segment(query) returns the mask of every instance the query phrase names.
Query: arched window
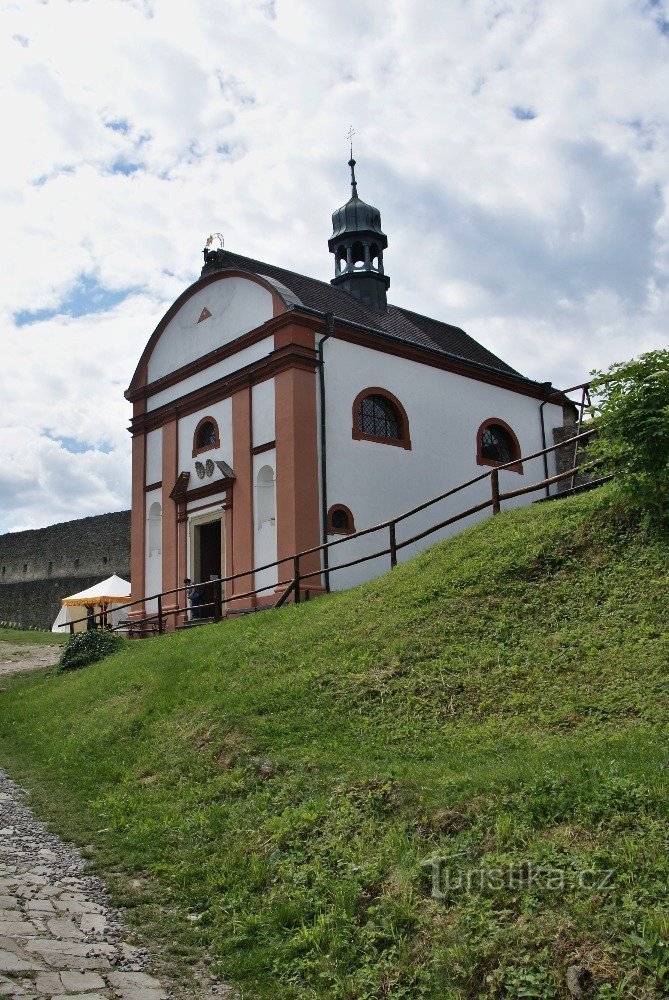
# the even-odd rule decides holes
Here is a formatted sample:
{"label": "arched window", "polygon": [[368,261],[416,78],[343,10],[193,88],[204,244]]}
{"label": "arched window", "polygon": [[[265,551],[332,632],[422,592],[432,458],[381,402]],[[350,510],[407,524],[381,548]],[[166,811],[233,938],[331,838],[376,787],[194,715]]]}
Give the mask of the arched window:
{"label": "arched window", "polygon": [[220,446],[220,441],[218,425],[212,416],[207,416],[200,420],[195,430],[193,441],[193,457],[203,452],[211,450]]}
{"label": "arched window", "polygon": [[366,397],[361,401],[359,413],[359,429],[364,433],[385,438],[401,439],[401,418],[396,408],[386,399],[377,395],[371,395]]}
{"label": "arched window", "polygon": [[149,556],[160,554],[161,550],[162,536],[162,510],[160,502],[153,502],[149,508],[148,523],[148,544]]}
{"label": "arched window", "polygon": [[210,421],[207,421],[199,427],[196,442],[196,446],[199,448],[203,448],[209,445],[214,445],[216,441],[216,429],[214,423]]}
{"label": "arched window", "polygon": [[369,388],[358,394],[353,405],[353,430],[352,435],[355,440],[364,440],[394,445],[410,450],[411,448],[408,417],[401,403],[392,393],[377,387]]}
{"label": "arched window", "polygon": [[353,515],[349,508],[341,504],[336,504],[329,508],[327,516],[327,534],[351,534],[355,532],[355,528]]}
{"label": "arched window", "polygon": [[519,460],[521,452],[518,440],[512,428],[505,422],[498,418],[492,418],[483,422],[478,431],[477,438],[477,464],[494,466],[505,465],[512,462],[515,464],[509,466],[509,470],[522,474],[522,464]]}
{"label": "arched window", "polygon": [[274,471],[271,466],[265,465],[259,471],[257,477],[257,527],[259,531],[265,523],[275,523],[276,515],[276,496]]}

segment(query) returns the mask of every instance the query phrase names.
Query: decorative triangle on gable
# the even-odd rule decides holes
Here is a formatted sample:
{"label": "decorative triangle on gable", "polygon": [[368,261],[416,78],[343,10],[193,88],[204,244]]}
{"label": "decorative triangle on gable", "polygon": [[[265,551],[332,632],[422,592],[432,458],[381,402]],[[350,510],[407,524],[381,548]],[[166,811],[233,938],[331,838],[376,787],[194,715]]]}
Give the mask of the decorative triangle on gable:
{"label": "decorative triangle on gable", "polygon": [[212,315],[208,308],[204,307],[197,322],[198,324],[203,321],[211,317]]}

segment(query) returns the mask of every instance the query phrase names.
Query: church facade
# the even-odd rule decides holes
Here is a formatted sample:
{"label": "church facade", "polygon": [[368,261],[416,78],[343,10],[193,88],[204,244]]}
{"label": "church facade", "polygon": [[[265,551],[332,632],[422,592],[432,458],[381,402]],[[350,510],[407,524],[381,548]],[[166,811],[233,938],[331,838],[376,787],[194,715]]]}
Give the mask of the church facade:
{"label": "church facade", "polygon": [[[500,473],[502,490],[543,478],[543,460],[522,464],[519,456],[540,450],[566,418],[561,401],[546,401],[552,387],[528,380],[458,328],[389,304],[383,254],[387,244],[378,210],[359,198],[351,159],[352,198],[334,214],[329,248],[335,260],[335,276],[330,284],[221,249],[206,249],[201,277],[178,298],[151,335],[125,396],[133,403],[131,562],[133,600],[146,598],[148,611],[156,607],[151,596],[182,587],[186,578],[197,582],[244,573],[227,585],[224,596],[230,607],[275,601],[283,581],[292,577],[292,564],[250,571],[386,520],[498,464],[520,459],[511,469]],[[305,585],[314,596],[325,589],[342,589],[387,570],[387,557],[336,572],[335,566],[381,548],[387,539],[376,533],[330,549],[325,566],[318,552],[302,558],[301,571],[313,574]],[[490,485],[485,480],[439,506],[406,520],[398,541],[489,496]],[[163,597],[163,611],[184,602],[184,594]],[[406,559],[440,535],[400,550]],[[253,588],[264,588],[258,597],[233,600]]]}

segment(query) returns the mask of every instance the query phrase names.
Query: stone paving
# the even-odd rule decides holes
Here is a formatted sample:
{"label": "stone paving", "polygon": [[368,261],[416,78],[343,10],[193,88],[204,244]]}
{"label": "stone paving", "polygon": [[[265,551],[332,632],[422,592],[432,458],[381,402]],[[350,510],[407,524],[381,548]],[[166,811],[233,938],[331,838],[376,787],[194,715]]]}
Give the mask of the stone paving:
{"label": "stone paving", "polygon": [[75,849],[59,840],[34,818],[24,803],[19,789],[0,771],[0,996],[25,1000],[169,1000],[169,995],[159,981],[146,972],[147,956],[143,951],[124,942],[123,928],[118,915],[105,901],[103,882],[85,873],[82,858]]}

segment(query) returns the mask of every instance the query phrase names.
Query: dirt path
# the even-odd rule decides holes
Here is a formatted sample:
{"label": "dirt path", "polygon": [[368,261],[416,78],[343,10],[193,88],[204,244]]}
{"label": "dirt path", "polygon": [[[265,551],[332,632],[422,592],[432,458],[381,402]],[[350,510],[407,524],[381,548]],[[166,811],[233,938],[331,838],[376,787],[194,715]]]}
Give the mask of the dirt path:
{"label": "dirt path", "polygon": [[118,914],[107,905],[101,881],[85,874],[83,862],[77,851],[48,832],[24,804],[21,792],[0,769],[0,996],[20,1000],[112,1000],[167,1000],[169,995],[158,980],[146,973],[146,954],[124,942],[123,930]]}
{"label": "dirt path", "polygon": [[0,640],[0,678],[8,674],[37,669],[54,665],[59,659],[62,647],[43,644],[15,644]]}

